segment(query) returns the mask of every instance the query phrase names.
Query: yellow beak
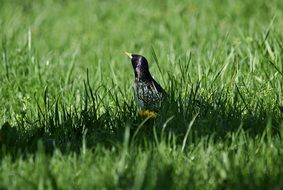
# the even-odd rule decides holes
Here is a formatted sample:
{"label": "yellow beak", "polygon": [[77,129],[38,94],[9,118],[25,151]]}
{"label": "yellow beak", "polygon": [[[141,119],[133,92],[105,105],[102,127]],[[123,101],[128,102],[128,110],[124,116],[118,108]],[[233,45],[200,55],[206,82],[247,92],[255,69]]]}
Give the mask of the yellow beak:
{"label": "yellow beak", "polygon": [[132,54],[127,52],[125,52],[126,55],[131,59],[132,59]]}

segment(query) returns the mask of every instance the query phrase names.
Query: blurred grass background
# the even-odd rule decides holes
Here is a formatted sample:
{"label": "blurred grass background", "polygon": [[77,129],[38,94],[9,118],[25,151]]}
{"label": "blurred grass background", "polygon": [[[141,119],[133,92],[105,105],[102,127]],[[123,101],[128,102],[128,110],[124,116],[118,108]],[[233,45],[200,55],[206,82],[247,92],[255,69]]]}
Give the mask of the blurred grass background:
{"label": "blurred grass background", "polygon": [[[0,0],[0,36],[1,48],[0,71],[0,122],[3,126],[0,134],[1,150],[1,161],[0,188],[7,189],[210,189],[234,189],[247,188],[270,189],[282,188],[282,133],[282,115],[276,107],[282,103],[282,83],[283,71],[282,60],[283,2],[279,0],[235,1],[205,0],[175,1],[171,0],[141,1],[120,0],[106,1],[93,0],[75,1],[71,0],[19,1]],[[141,121],[135,116],[136,108],[133,99],[133,73],[131,63],[124,54],[124,51],[142,54],[148,58],[153,75],[171,95],[173,99],[167,112],[161,112],[159,120],[140,132]],[[51,140],[56,142],[56,148],[50,152],[45,144]],[[187,127],[197,114],[196,120],[192,124],[192,129]]]}

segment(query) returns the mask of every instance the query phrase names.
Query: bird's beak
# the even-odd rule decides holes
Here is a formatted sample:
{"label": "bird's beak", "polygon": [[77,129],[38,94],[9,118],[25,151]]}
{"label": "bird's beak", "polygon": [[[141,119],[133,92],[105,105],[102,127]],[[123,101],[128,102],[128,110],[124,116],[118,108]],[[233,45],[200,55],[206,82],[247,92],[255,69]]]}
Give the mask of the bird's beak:
{"label": "bird's beak", "polygon": [[125,52],[126,55],[131,59],[132,59],[132,54],[127,52]]}

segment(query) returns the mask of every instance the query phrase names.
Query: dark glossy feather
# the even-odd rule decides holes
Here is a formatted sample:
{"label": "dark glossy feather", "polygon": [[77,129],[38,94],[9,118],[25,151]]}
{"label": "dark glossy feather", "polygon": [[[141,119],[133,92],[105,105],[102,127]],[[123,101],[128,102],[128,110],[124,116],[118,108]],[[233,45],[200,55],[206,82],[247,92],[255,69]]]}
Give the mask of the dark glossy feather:
{"label": "dark glossy feather", "polygon": [[[146,58],[141,55],[135,54],[130,54],[130,56],[135,76],[135,91],[136,99],[138,104],[141,109],[147,109],[156,111],[160,108],[162,101],[166,95],[166,94],[163,88],[154,80],[149,71],[148,63],[146,59]],[[126,54],[129,55],[129,53]]]}

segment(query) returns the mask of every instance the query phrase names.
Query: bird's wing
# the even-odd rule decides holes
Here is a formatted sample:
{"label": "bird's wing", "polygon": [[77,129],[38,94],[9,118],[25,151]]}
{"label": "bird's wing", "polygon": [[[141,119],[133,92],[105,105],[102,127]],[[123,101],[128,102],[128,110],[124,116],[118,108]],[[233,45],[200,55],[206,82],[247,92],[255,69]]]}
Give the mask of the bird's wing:
{"label": "bird's wing", "polygon": [[166,93],[164,89],[153,79],[152,81],[152,85],[154,89],[154,90],[163,95],[167,94]]}

